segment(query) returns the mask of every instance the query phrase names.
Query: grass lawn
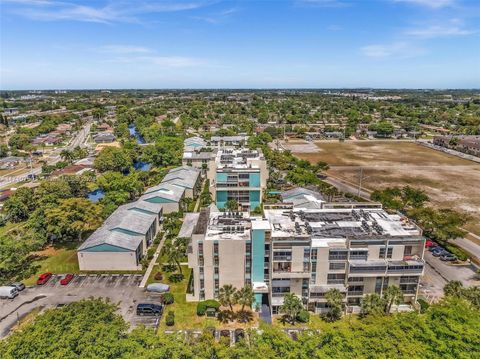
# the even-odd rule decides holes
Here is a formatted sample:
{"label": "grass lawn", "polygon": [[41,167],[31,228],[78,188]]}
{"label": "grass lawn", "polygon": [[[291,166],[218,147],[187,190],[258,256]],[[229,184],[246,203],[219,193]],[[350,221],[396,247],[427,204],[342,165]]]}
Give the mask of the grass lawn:
{"label": "grass lawn", "polygon": [[[164,330],[204,329],[208,327],[222,328],[246,328],[258,325],[257,315],[254,312],[254,319],[249,323],[245,324],[234,322],[226,324],[220,323],[217,319],[204,316],[197,316],[196,312],[197,302],[186,302],[186,291],[190,274],[190,269],[186,266],[182,266],[182,271],[186,277],[181,283],[171,283],[168,279],[168,273],[164,273],[164,279],[160,282],[170,285],[170,291],[174,297],[174,303],[165,307],[165,312],[162,318],[159,329],[159,333],[163,333]],[[175,314],[175,325],[171,327],[166,326],[165,321],[166,315],[169,310],[173,310]],[[153,278],[153,275],[148,281]]]}
{"label": "grass lawn", "polygon": [[354,323],[360,319],[357,315],[347,315],[343,317],[339,321],[332,323],[328,323],[321,319],[320,315],[310,312],[310,319],[308,323],[301,323],[297,322],[294,326],[288,323],[284,324],[280,321],[281,315],[274,315],[272,325],[280,329],[287,329],[294,328],[303,329],[324,330],[328,328],[335,327],[348,326],[352,323]]}
{"label": "grass lawn", "polygon": [[49,247],[41,251],[34,253],[40,256],[34,263],[34,264],[39,266],[37,273],[24,281],[25,285],[31,285],[35,283],[39,274],[46,272],[51,272],[55,274],[60,273],[79,273],[79,268],[76,249],[76,247],[63,247],[59,248]]}

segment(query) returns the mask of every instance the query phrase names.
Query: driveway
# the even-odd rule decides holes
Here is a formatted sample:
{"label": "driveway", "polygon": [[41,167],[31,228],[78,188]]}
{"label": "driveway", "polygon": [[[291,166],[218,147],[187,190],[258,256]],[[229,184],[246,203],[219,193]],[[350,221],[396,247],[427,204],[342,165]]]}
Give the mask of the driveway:
{"label": "driveway", "polygon": [[35,286],[27,288],[12,300],[4,299],[0,300],[0,338],[5,337],[18,320],[26,315],[35,308],[50,308],[92,297],[98,297],[109,298],[111,302],[119,305],[118,313],[122,315],[125,320],[135,326],[141,324],[152,327],[156,324],[155,319],[147,317],[137,317],[135,312],[137,303],[143,302],[150,303],[159,303],[159,295],[146,292],[138,286],[142,278],[142,275],[77,275],[66,287],[59,284],[62,275],[52,277],[44,286]]}
{"label": "driveway", "polygon": [[474,265],[456,265],[446,262],[441,261],[438,257],[434,257],[430,252],[426,250],[424,256],[426,263],[424,275],[421,280],[420,293],[428,300],[435,300],[443,297],[443,286],[450,281],[457,280],[462,282],[464,286],[480,285],[480,281],[476,277]]}

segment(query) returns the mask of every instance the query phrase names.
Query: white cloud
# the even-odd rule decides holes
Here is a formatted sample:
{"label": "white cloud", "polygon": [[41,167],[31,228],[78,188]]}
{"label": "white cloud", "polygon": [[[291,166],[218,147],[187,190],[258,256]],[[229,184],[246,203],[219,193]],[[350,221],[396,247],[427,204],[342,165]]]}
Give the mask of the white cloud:
{"label": "white cloud", "polygon": [[434,9],[438,9],[455,5],[456,1],[457,0],[393,0],[394,2],[401,3],[406,3],[427,7]]}
{"label": "white cloud", "polygon": [[238,8],[230,8],[208,16],[192,16],[192,19],[203,21],[204,21],[211,24],[217,24],[222,23],[226,21],[230,18],[232,14],[238,12]]}
{"label": "white cloud", "polygon": [[302,6],[325,7],[345,7],[351,5],[348,3],[343,1],[337,0],[297,0],[295,4]]}
{"label": "white cloud", "polygon": [[365,46],[361,48],[361,52],[368,57],[381,59],[384,58],[394,57],[401,58],[409,58],[419,56],[424,54],[425,50],[406,42],[396,42],[391,44],[374,44]]}
{"label": "white cloud", "polygon": [[150,49],[145,47],[140,46],[124,45],[107,45],[100,48],[100,52],[118,54],[135,54],[150,53],[154,51]]}
{"label": "white cloud", "polygon": [[120,22],[140,22],[139,16],[143,14],[167,12],[174,12],[192,10],[211,4],[206,0],[202,0],[187,2],[179,2],[172,0],[153,1],[149,0],[137,1],[132,0],[112,2],[105,6],[84,5],[80,5],[73,2],[56,2],[45,0],[6,0],[9,4],[18,6],[10,10],[18,15],[37,20],[50,21],[68,20],[84,22],[109,23]]}
{"label": "white cloud", "polygon": [[433,25],[423,28],[419,28],[407,30],[405,34],[412,36],[426,39],[430,38],[445,37],[466,36],[475,33],[474,31],[470,30],[464,28],[460,25],[455,24],[455,22],[450,22],[450,24],[442,25]]}

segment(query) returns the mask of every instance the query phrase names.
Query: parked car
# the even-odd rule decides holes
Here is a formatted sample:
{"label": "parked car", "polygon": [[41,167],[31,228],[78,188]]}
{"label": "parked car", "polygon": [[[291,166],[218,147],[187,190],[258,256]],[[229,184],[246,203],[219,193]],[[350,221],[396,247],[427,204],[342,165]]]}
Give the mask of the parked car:
{"label": "parked car", "polygon": [[428,250],[433,253],[433,252],[445,250],[443,247],[439,246],[433,246],[435,247],[430,247]]}
{"label": "parked car", "polygon": [[440,260],[445,261],[456,261],[457,259],[457,257],[456,256],[452,254],[447,252],[447,253],[441,256],[440,259]]}
{"label": "parked car", "polygon": [[18,294],[18,292],[16,288],[11,286],[1,286],[0,289],[0,298],[6,298],[11,299],[15,298]]}
{"label": "parked car", "polygon": [[9,285],[10,286],[16,288],[19,292],[25,289],[25,285],[21,282],[15,282]]}
{"label": "parked car", "polygon": [[426,240],[425,244],[425,248],[434,248],[439,246],[438,243],[435,242],[430,240]]}
{"label": "parked car", "polygon": [[151,283],[146,287],[146,291],[149,292],[163,293],[168,292],[170,288],[169,285],[160,283]]}
{"label": "parked car", "polygon": [[142,316],[159,316],[162,314],[163,310],[163,306],[159,304],[144,303],[140,303],[137,305],[137,309],[136,311],[137,315]]}
{"label": "parked car", "polygon": [[444,255],[450,254],[449,252],[443,249],[441,250],[440,250],[432,252],[433,256],[438,257],[440,257]]}
{"label": "parked car", "polygon": [[74,278],[74,274],[67,274],[62,280],[61,278],[60,284],[63,285],[68,285],[73,278]]}
{"label": "parked car", "polygon": [[40,275],[37,281],[37,285],[42,285],[46,284],[53,275],[52,273],[48,272]]}

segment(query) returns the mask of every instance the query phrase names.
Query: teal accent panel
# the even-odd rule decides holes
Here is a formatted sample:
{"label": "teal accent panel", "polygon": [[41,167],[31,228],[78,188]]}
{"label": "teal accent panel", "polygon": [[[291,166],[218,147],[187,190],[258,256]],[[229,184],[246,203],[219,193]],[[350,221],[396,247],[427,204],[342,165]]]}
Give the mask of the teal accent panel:
{"label": "teal accent panel", "polygon": [[227,191],[217,191],[216,194],[216,204],[217,208],[221,209],[225,208],[225,205],[228,199],[227,198]]}
{"label": "teal accent panel", "polygon": [[260,187],[260,173],[250,173],[249,178],[249,186],[252,187]]}
{"label": "teal accent panel", "polygon": [[161,197],[153,197],[151,198],[145,199],[145,201],[152,203],[176,203],[175,201]]}
{"label": "teal accent panel", "polygon": [[252,232],[252,274],[251,279],[252,277],[252,282],[264,282],[264,268],[265,246],[265,231],[262,229],[253,229]]}
{"label": "teal accent panel", "polygon": [[228,174],[226,173],[218,173],[217,171],[216,178],[217,183],[220,182],[227,182]]}
{"label": "teal accent panel", "polygon": [[131,252],[131,250],[130,250],[116,246],[111,245],[107,244],[103,244],[99,245],[81,250],[81,252]]}
{"label": "teal accent panel", "polygon": [[249,191],[250,209],[253,210],[256,208],[260,206],[260,191]]}
{"label": "teal accent panel", "polygon": [[264,294],[258,293],[253,296],[255,296],[254,303],[254,305],[255,303],[254,308],[257,303],[260,307],[262,303],[262,295]]}

